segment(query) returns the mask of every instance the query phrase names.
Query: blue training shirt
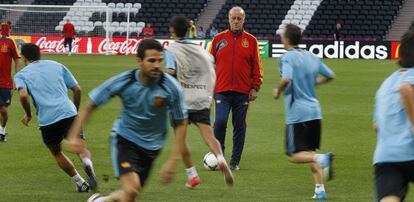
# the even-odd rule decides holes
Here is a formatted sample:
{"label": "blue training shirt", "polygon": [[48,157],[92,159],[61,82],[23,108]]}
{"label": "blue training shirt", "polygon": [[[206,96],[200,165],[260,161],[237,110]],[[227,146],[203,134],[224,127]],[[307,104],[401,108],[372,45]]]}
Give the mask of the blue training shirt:
{"label": "blue training shirt", "polygon": [[376,93],[375,100],[374,121],[377,126],[377,143],[374,155],[374,164],[388,162],[401,162],[414,160],[414,135],[411,130],[412,126],[403,107],[399,90],[401,85],[406,82],[414,86],[414,68],[401,68],[388,77],[382,84]]}
{"label": "blue training shirt", "polygon": [[314,120],[322,118],[321,113],[320,105],[317,99],[315,91],[316,80],[319,74],[331,78],[335,75],[332,70],[322,63],[321,59],[306,50],[292,48],[280,58],[279,65],[282,79],[288,79],[290,82],[284,91],[284,98],[286,115],[285,120],[286,124],[290,124]]}
{"label": "blue training shirt", "polygon": [[69,98],[67,94],[67,89],[75,86],[78,84],[76,80],[69,70],[63,65],[57,62],[48,60],[39,60],[31,63],[25,67],[14,76],[16,89],[26,88],[31,96],[38,115],[39,126],[44,126],[52,124],[61,120],[67,118],[77,115],[77,111],[75,106]]}
{"label": "blue training shirt", "polygon": [[113,77],[89,93],[89,95],[92,101],[99,106],[109,101],[114,96],[120,97],[122,102],[122,108],[121,113],[113,125],[114,132],[128,140],[145,149],[152,150],[158,150],[162,148],[165,142],[168,129],[168,112],[172,112],[170,114],[172,121],[183,120],[187,118],[187,113],[184,101],[182,89],[174,78],[166,74],[162,74],[161,80],[151,85],[142,84],[139,78],[140,70],[135,71],[127,71]]}

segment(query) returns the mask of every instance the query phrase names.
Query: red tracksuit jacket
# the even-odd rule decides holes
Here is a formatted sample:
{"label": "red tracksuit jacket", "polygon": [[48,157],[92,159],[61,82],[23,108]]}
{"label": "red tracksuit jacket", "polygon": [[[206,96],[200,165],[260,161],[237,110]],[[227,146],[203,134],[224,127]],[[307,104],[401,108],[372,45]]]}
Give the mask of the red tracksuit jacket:
{"label": "red tracksuit jacket", "polygon": [[67,23],[65,24],[64,24],[62,32],[64,36],[64,38],[74,38],[74,37],[76,34],[75,28],[73,24],[71,23]]}
{"label": "red tracksuit jacket", "polygon": [[214,37],[210,49],[210,53],[214,56],[216,67],[216,73],[217,79],[215,89],[215,93],[218,93],[228,91],[234,91],[245,94],[249,94],[250,90],[253,89],[259,90],[263,80],[263,70],[257,40],[254,36],[244,31],[239,35],[234,35],[231,31],[227,30],[220,33]]}

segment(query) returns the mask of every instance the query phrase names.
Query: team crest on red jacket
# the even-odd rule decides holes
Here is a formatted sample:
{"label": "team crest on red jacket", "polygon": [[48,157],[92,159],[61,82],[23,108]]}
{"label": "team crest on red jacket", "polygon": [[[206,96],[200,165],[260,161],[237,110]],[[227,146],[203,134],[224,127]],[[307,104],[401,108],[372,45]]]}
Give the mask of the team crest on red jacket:
{"label": "team crest on red jacket", "polygon": [[242,41],[242,47],[247,48],[249,47],[249,43],[247,39],[245,37]]}
{"label": "team crest on red jacket", "polygon": [[8,46],[7,45],[3,45],[2,47],[1,45],[0,52],[5,53],[9,52],[8,51]]}

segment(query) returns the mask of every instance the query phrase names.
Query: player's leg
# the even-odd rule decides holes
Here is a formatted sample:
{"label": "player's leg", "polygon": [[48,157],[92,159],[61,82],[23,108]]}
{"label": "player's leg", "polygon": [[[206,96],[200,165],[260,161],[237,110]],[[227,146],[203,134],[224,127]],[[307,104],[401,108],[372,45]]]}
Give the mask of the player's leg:
{"label": "player's leg", "polygon": [[76,184],[76,191],[79,192],[86,192],[89,190],[89,186],[86,182],[80,175],[75,168],[73,162],[61,151],[61,147],[60,144],[49,144],[47,146],[58,165],[63,171],[73,179]]}
{"label": "player's leg", "polygon": [[87,202],[102,202],[123,201],[127,202],[134,201],[138,197],[142,187],[144,187],[146,181],[150,173],[153,162],[159,154],[159,151],[150,151],[139,147],[133,143],[118,135],[113,134],[111,144],[111,154],[113,166],[115,172],[115,176],[119,176],[121,183],[121,190],[114,192],[107,196],[101,196],[98,194],[92,195]]}
{"label": "player's leg", "polygon": [[215,115],[214,130],[214,134],[217,140],[220,142],[222,151],[224,154],[225,150],[225,140],[227,124],[229,114],[230,110],[230,101],[228,96],[227,93],[218,93],[214,95],[215,105]]}
{"label": "player's leg", "polygon": [[249,104],[248,97],[249,96],[245,94],[235,93],[233,94],[232,111],[233,134],[233,149],[231,158],[230,165],[233,170],[239,170],[239,162],[240,162],[244,146],[246,133],[246,118]]}
{"label": "player's leg", "polygon": [[203,139],[208,146],[210,150],[214,153],[218,161],[218,164],[219,168],[222,172],[223,173],[226,184],[230,186],[233,185],[234,181],[233,175],[227,163],[221,150],[220,144],[216,138],[214,136],[213,131],[210,125],[209,124],[201,123],[197,123],[197,125],[200,131],[200,133]]}
{"label": "player's leg", "polygon": [[121,190],[116,191],[111,193],[107,196],[103,196],[98,193],[91,196],[87,201],[88,202],[134,202],[139,195],[139,194],[141,190],[141,186],[140,179],[138,174],[134,172],[129,172],[124,174],[123,173],[120,177],[121,185]]}
{"label": "player's leg", "polygon": [[195,123],[197,126],[204,141],[216,157],[218,160],[219,169],[221,170],[224,175],[225,179],[225,182],[229,185],[233,185],[234,180],[233,177],[232,173],[224,157],[219,141],[215,138],[212,127],[211,126],[210,113],[210,109],[201,109],[203,110],[198,110],[191,112],[189,112],[189,118],[190,122]]}
{"label": "player's leg", "polygon": [[[91,153],[86,147],[85,150],[80,153],[78,153],[78,155],[82,162],[84,167],[85,173],[87,174],[88,178],[88,182],[91,189],[95,191],[96,190],[98,185],[97,182],[97,177],[96,177],[91,158]],[[67,134],[76,118],[76,116],[68,118],[61,120],[62,133],[63,132],[64,134],[64,138],[66,139],[67,138]],[[84,140],[84,135],[83,131],[79,135],[83,142]]]}
{"label": "player's leg", "polygon": [[6,141],[6,127],[8,119],[9,112],[8,111],[8,107],[11,103],[11,98],[12,94],[11,89],[4,88],[0,88],[0,143]]}
{"label": "player's leg", "polygon": [[323,180],[323,171],[321,166],[317,163],[312,163],[311,165],[311,169],[312,175],[314,179],[315,185],[314,194],[312,198],[314,199],[323,200],[327,199],[327,195],[324,187]]}
{"label": "player's leg", "polygon": [[[377,201],[384,202],[398,202],[404,200],[405,197],[408,191],[409,177],[407,172],[404,172],[405,168],[403,168],[409,165],[402,163],[379,163],[374,165],[376,194],[377,198]],[[409,167],[409,172],[412,176],[412,173],[413,166]]]}
{"label": "player's leg", "polygon": [[185,186],[189,188],[193,188],[200,184],[201,181],[199,176],[198,175],[196,168],[193,163],[190,148],[189,146],[186,142],[185,145],[183,149],[182,156],[185,168],[185,171],[187,176],[187,180]]}
{"label": "player's leg", "polygon": [[[186,142],[184,146],[183,150],[181,154],[184,163],[186,176],[187,176],[187,180],[185,186],[189,188],[193,188],[200,184],[201,181],[199,176],[198,175],[196,168],[193,163],[190,148],[187,142]],[[193,115],[190,111],[189,116],[190,121]]]}
{"label": "player's leg", "polygon": [[41,132],[43,141],[48,148],[58,165],[63,171],[73,179],[76,185],[76,192],[87,192],[89,189],[89,185],[79,174],[74,166],[73,162],[62,152],[61,146],[61,142],[64,137],[64,133],[65,121],[61,120],[53,124],[45,126],[40,127]]}
{"label": "player's leg", "polygon": [[8,108],[5,106],[0,106],[0,125],[0,142],[5,142],[6,140],[6,125],[8,118]]}
{"label": "player's leg", "polygon": [[320,120],[314,120],[292,124],[287,125],[286,134],[286,145],[288,157],[289,161],[296,163],[311,163],[311,170],[313,178],[314,178],[315,186],[314,194],[312,198],[319,200],[326,200],[327,198],[323,182],[323,168],[322,166],[326,164],[327,159],[330,156],[326,154],[317,154],[315,150],[319,149],[320,143]]}
{"label": "player's leg", "polygon": [[72,52],[72,46],[73,38],[68,38],[68,44],[69,50],[68,55],[70,56]]}
{"label": "player's leg", "polygon": [[68,50],[68,38],[65,37],[64,40],[64,49],[66,52],[70,52]]}
{"label": "player's leg", "polygon": [[329,181],[333,178],[333,170],[332,165],[333,155],[330,151],[324,154],[315,153],[315,150],[319,149],[320,143],[320,136],[321,132],[320,127],[320,120],[312,120],[309,121],[291,124],[287,125],[286,132],[286,149],[287,147],[288,160],[294,163],[318,163],[322,168],[324,174]]}
{"label": "player's leg", "polygon": [[383,198],[379,201],[382,202],[400,202],[401,200],[402,199],[396,196],[387,196]]}

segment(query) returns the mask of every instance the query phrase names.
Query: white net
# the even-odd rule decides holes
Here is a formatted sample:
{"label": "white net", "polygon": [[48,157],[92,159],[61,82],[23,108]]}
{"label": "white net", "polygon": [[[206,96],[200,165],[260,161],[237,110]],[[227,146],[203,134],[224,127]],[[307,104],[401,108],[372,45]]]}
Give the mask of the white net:
{"label": "white net", "polygon": [[106,31],[104,27],[106,24],[111,23],[111,16],[106,6],[98,6],[94,7],[90,6],[87,7],[83,6],[66,6],[34,5],[13,5],[0,5],[1,20],[4,22],[9,21],[12,23],[12,35],[28,35],[32,36],[34,35],[49,36],[60,35],[64,24],[68,18],[74,26],[79,36],[101,36],[106,37]]}

